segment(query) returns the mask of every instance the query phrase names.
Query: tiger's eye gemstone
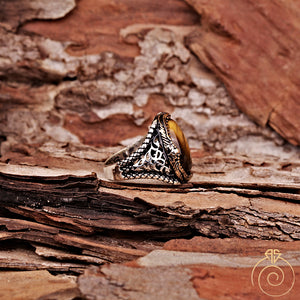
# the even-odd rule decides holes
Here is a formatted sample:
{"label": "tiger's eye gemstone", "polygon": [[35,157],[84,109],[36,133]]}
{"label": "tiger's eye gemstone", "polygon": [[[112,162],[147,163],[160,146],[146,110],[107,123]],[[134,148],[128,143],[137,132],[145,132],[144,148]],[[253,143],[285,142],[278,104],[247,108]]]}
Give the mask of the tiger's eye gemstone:
{"label": "tiger's eye gemstone", "polygon": [[192,163],[190,151],[188,143],[182,131],[176,122],[172,120],[170,114],[166,112],[160,112],[155,117],[146,136],[134,144],[116,153],[106,160],[104,170],[107,179],[119,181],[126,180],[134,181],[139,180],[144,183],[162,182],[169,184],[182,184],[188,182],[192,176],[191,167],[192,169]]}
{"label": "tiger's eye gemstone", "polygon": [[180,151],[181,153],[180,158],[181,156],[181,163],[183,167],[183,168],[187,174],[190,174],[192,163],[191,157],[190,150],[187,140],[184,135],[182,131],[178,125],[175,121],[171,119],[168,123],[169,131],[173,142],[177,147]]}

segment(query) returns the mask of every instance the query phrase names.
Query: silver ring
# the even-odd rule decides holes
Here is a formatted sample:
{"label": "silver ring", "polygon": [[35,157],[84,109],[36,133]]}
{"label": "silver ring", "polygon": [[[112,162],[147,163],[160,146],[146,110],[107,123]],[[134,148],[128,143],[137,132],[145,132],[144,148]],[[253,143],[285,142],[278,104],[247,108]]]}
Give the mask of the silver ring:
{"label": "silver ring", "polygon": [[152,123],[146,136],[134,144],[118,152],[106,160],[104,170],[107,179],[117,181],[129,180],[134,181],[150,183],[154,181],[158,183],[179,184],[187,182],[192,176],[191,170],[192,164],[189,146],[187,140],[182,131],[176,122],[172,120],[170,114],[162,112],[157,114]]}

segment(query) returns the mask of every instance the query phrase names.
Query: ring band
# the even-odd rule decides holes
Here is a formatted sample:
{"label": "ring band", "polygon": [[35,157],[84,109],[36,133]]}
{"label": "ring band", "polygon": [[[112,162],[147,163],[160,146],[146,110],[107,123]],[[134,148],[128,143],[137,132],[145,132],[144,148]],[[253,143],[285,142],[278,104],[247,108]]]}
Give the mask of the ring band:
{"label": "ring band", "polygon": [[104,172],[107,179],[117,181],[142,179],[147,182],[158,181],[170,184],[179,184],[187,182],[192,176],[191,170],[192,164],[189,146],[187,141],[182,131],[176,122],[172,120],[170,114],[162,112],[157,114],[152,123],[146,136],[134,144],[118,152],[106,160],[104,168]]}

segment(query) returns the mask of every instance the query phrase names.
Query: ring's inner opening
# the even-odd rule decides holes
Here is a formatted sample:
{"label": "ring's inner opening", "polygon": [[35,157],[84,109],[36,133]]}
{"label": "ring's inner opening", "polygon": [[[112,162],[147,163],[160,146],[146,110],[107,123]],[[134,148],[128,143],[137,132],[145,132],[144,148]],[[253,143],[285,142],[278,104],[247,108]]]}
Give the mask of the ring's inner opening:
{"label": "ring's inner opening", "polygon": [[192,166],[189,146],[187,140],[184,135],[182,131],[178,125],[174,120],[169,120],[168,125],[172,141],[173,141],[176,146],[180,149],[181,153],[181,162],[185,171],[189,174]]}

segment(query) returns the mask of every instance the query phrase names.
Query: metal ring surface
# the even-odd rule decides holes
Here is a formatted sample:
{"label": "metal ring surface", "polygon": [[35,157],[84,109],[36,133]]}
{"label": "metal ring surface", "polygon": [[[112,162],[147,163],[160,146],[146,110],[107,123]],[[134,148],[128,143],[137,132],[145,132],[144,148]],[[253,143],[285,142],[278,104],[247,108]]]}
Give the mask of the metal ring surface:
{"label": "metal ring surface", "polygon": [[118,152],[106,160],[104,170],[107,178],[111,180],[118,181],[129,180],[133,181],[137,180],[147,182],[157,181],[170,184],[179,184],[187,182],[192,176],[191,170],[192,164],[189,146],[187,141],[182,131],[176,122],[172,120],[170,114],[162,112],[157,114],[152,123],[146,136],[134,144]]}

